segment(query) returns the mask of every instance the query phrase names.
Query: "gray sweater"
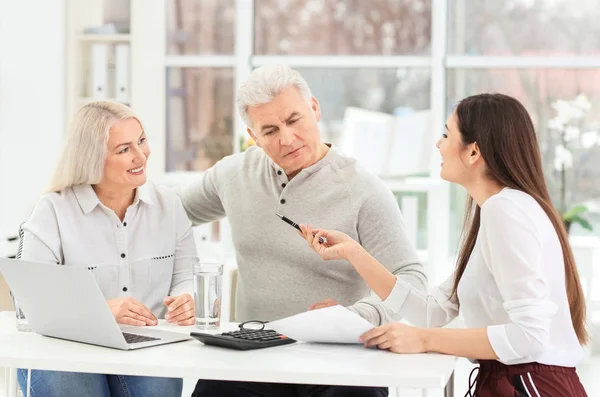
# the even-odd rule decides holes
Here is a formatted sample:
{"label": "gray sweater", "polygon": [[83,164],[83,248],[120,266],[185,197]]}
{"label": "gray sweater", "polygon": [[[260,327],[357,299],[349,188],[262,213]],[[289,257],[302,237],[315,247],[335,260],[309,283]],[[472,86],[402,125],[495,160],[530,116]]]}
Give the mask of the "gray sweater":
{"label": "gray sweater", "polygon": [[297,174],[292,180],[258,147],[251,147],[246,152],[226,157],[204,173],[202,179],[178,190],[184,206],[194,225],[228,217],[239,270],[236,298],[236,320],[274,320],[305,311],[314,303],[327,298],[336,300],[376,325],[398,320],[397,316],[383,305],[380,299],[372,293],[350,263],[342,260],[324,261],[292,227],[275,216],[276,212],[298,223],[311,223],[313,227],[340,230],[361,243],[363,247],[392,272],[422,292],[426,292],[426,277],[415,250],[408,239],[401,214],[393,195],[380,179],[362,169],[355,159],[350,158],[331,148],[324,158]]}

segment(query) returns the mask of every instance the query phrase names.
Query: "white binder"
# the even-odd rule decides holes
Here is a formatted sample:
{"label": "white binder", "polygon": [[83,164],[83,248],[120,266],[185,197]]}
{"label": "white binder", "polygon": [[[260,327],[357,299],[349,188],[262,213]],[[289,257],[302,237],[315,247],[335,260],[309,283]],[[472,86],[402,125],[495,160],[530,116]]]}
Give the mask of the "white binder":
{"label": "white binder", "polygon": [[104,99],[107,97],[108,53],[108,49],[106,44],[96,43],[91,46],[91,97],[94,99]]}
{"label": "white binder", "polygon": [[129,55],[130,49],[129,44],[117,44],[115,48],[115,98],[117,101],[127,103],[130,97],[129,65],[130,61]]}

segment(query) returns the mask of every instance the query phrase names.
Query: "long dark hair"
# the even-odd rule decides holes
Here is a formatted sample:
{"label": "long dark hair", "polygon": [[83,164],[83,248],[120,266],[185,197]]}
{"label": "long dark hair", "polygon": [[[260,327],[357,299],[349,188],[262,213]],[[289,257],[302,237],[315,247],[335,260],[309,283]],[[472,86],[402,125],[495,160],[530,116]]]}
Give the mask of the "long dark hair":
{"label": "long dark hair", "polygon": [[[534,127],[530,117],[523,105],[517,100],[509,96],[501,94],[479,94],[462,99],[455,109],[458,127],[465,145],[476,142],[487,167],[489,176],[502,185],[525,192],[534,198],[550,219],[559,238],[563,254],[566,289],[573,325],[580,344],[584,344],[589,340],[586,328],[586,306],[576,265],[562,219],[552,203],[544,178],[540,153]],[[457,293],[458,284],[464,272],[474,247],[480,226],[480,209],[469,195],[466,210],[462,235],[462,245],[459,253],[453,289],[453,296]]]}

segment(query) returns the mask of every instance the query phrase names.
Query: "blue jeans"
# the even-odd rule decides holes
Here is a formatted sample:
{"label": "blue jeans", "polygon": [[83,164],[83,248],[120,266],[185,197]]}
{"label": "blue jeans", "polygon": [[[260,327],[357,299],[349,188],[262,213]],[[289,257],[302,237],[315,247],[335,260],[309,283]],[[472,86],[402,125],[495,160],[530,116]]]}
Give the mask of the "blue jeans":
{"label": "blue jeans", "polygon": [[[94,374],[85,373],[31,370],[30,397],[147,397],[181,397],[183,383],[182,379],[174,378],[168,378],[133,376]],[[18,383],[25,397],[26,395],[28,369],[18,369]]]}

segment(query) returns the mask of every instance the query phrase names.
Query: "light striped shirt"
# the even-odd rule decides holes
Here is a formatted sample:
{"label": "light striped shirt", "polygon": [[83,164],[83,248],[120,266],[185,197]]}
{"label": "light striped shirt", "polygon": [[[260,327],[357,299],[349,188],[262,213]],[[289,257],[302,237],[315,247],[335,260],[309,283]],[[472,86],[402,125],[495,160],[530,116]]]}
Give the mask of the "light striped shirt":
{"label": "light striped shirt", "polygon": [[162,318],[166,311],[162,300],[168,295],[175,296],[185,293],[193,294],[192,277],[192,265],[198,259],[190,222],[178,197],[165,187],[156,187],[149,182],[137,189],[133,204],[129,206],[122,223],[116,213],[101,203],[91,185],[80,185],[69,188],[60,193],[48,193],[41,197],[28,221],[23,226],[24,231],[22,260],[85,267],[91,271],[106,299],[132,297],[147,306],[157,317]]}

